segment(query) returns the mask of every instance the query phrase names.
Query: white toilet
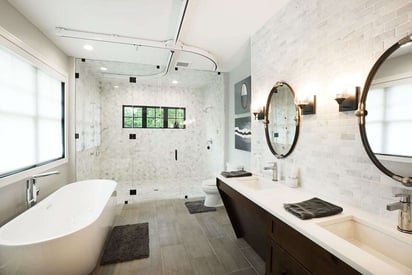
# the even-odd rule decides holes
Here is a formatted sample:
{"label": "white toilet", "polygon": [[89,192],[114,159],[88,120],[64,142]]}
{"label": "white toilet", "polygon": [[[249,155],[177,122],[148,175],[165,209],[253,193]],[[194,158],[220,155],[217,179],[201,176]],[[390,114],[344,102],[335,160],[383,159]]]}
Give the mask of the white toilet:
{"label": "white toilet", "polygon": [[206,194],[205,197],[204,206],[209,207],[219,207],[223,205],[222,202],[219,192],[216,185],[216,181],[215,177],[210,179],[204,180],[202,183],[202,188],[205,194]]}

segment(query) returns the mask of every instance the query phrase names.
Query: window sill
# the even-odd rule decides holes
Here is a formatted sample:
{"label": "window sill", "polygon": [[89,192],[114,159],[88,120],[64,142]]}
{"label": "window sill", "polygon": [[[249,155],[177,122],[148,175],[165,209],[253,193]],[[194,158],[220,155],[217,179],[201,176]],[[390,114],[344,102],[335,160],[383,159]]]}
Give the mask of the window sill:
{"label": "window sill", "polygon": [[41,166],[26,170],[22,172],[11,175],[0,179],[0,188],[4,187],[29,178],[30,177],[35,174],[41,173],[54,168],[68,163],[68,160],[66,156],[65,158],[54,161]]}

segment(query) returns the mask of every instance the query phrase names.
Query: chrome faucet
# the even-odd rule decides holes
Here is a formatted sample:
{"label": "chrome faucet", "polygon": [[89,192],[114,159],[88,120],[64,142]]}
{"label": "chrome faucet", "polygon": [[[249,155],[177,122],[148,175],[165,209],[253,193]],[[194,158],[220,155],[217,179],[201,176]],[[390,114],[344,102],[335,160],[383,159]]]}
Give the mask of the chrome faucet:
{"label": "chrome faucet", "polygon": [[26,182],[26,197],[27,207],[30,208],[35,205],[37,201],[37,197],[40,191],[40,189],[36,184],[36,179],[39,178],[58,174],[61,172],[57,171],[50,171],[52,172],[48,172],[34,175],[29,178]]}
{"label": "chrome faucet", "polygon": [[264,167],[263,169],[266,170],[272,170],[272,181],[278,181],[278,173],[277,162],[273,162],[273,166]]}
{"label": "chrome faucet", "polygon": [[411,195],[409,194],[399,193],[401,194],[395,194],[395,197],[400,197],[400,201],[395,203],[390,204],[386,207],[388,211],[400,210],[399,212],[397,229],[402,232],[412,234],[411,205]]}

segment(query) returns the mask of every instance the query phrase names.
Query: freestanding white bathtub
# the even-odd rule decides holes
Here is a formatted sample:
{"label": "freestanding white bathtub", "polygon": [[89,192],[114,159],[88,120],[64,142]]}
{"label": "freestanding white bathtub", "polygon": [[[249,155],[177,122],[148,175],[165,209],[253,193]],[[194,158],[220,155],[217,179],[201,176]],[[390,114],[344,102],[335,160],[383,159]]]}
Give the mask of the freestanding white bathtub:
{"label": "freestanding white bathtub", "polygon": [[36,205],[15,218],[0,228],[0,274],[4,275],[13,274],[19,275],[28,274],[32,275],[37,274],[45,275],[52,274],[71,274],[75,275],[88,274],[94,269],[101,254],[106,238],[112,227],[114,221],[116,201],[113,195],[117,184],[114,180],[85,180],[66,185],[56,191]]}

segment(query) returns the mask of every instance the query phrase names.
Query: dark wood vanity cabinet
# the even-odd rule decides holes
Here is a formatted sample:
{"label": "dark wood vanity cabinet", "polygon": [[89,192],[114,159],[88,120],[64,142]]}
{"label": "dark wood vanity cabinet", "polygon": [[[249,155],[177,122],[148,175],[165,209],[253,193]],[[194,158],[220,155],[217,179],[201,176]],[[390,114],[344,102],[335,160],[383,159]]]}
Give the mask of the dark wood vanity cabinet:
{"label": "dark wood vanity cabinet", "polygon": [[217,184],[219,192],[226,209],[233,228],[237,237],[238,238],[242,238],[247,241],[250,245],[262,259],[266,259],[269,255],[269,237],[267,233],[269,215],[266,211],[235,190],[218,179],[217,180]]}
{"label": "dark wood vanity cabinet", "polygon": [[361,274],[344,262],[306,237],[266,211],[232,188],[217,178],[217,185],[229,217],[237,237],[243,237],[266,263],[266,274],[270,275],[313,274]]}
{"label": "dark wood vanity cabinet", "polygon": [[291,256],[275,242],[271,240],[270,252],[270,256],[266,262],[266,274],[279,274],[284,275],[297,274],[302,275],[311,274],[306,268]]}
{"label": "dark wood vanity cabinet", "polygon": [[[266,262],[267,268],[267,274],[352,274],[361,274],[344,262],[303,235],[275,217],[271,216],[270,227],[271,251],[270,261]],[[297,270],[296,264],[299,264],[300,269]],[[274,262],[281,262],[279,263],[272,263]]]}

